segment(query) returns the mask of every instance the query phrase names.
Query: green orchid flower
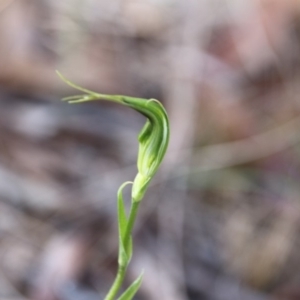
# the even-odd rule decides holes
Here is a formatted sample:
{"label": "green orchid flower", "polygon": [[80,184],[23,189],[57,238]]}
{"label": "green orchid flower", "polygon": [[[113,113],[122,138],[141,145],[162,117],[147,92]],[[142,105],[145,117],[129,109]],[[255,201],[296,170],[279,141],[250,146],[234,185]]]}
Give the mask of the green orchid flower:
{"label": "green orchid flower", "polygon": [[137,163],[138,173],[135,178],[132,190],[132,201],[140,201],[143,197],[151,181],[159,167],[164,157],[168,146],[170,133],[168,116],[163,106],[158,100],[152,99],[148,100],[141,98],[130,97],[118,95],[108,95],[96,93],[78,86],[71,82],[58,72],[57,73],[61,79],[71,86],[86,93],[85,95],[78,95],[64,98],[64,100],[70,103],[79,103],[97,100],[104,100],[113,101],[127,106],[132,108],[145,116],[147,120],[138,137],[139,145],[139,149]]}
{"label": "green orchid flower", "polygon": [[[170,134],[169,121],[167,114],[163,106],[158,100],[152,99],[148,100],[144,99],[119,95],[112,95],[100,94],[81,87],[68,80],[57,71],[58,76],[66,83],[72,87],[85,93],[85,94],[67,97],[62,99],[70,103],[79,103],[97,100],[106,100],[116,102],[129,107],[139,112],[147,118],[146,122],[138,136],[139,146],[137,165],[138,172],[132,184],[132,203],[128,217],[126,213],[125,206],[123,201],[122,190],[129,182],[124,183],[119,189],[118,194],[118,212],[119,234],[119,245],[118,270],[117,275],[113,284],[104,300],[114,300],[121,286],[132,255],[132,231],[140,202],[143,198],[153,177],[161,164],[166,152],[168,146]],[[137,291],[142,281],[142,276],[141,274],[117,300],[131,300]]]}

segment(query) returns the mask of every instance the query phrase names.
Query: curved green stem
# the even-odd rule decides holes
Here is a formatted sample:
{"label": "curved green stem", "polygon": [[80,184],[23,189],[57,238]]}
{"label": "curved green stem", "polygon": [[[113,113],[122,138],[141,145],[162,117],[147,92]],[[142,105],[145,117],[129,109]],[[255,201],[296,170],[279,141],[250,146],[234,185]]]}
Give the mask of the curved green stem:
{"label": "curved green stem", "polygon": [[[129,263],[124,266],[119,265],[116,277],[107,295],[104,300],[114,300],[118,292],[122,285]],[[125,232],[124,241],[123,241],[125,250],[126,249],[128,249],[130,241],[131,235],[136,218],[140,202],[132,202],[128,219],[128,221]]]}

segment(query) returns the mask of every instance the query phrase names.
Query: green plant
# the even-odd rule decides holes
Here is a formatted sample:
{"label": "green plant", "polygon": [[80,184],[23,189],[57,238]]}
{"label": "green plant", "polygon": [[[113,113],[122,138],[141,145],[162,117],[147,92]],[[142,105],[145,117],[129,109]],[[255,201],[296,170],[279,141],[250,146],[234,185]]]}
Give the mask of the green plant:
{"label": "green plant", "polygon": [[[81,87],[73,83],[57,72],[60,78],[66,83],[72,87],[85,93],[85,94],[67,97],[62,99],[70,103],[79,103],[97,100],[106,100],[116,102],[132,108],[145,116],[147,120],[138,137],[139,145],[139,149],[137,163],[138,172],[133,182],[126,182],[121,185],[118,191],[117,198],[119,238],[118,269],[116,277],[107,295],[104,300],[114,300],[116,297],[121,287],[130,261],[132,256],[132,231],[140,204],[151,181],[159,167],[165,155],[168,146],[170,130],[169,129],[169,122],[167,114],[163,106],[158,100],[152,99],[148,100],[144,99],[117,95],[110,95],[100,94]],[[142,280],[142,273],[127,289],[117,300],[131,300],[134,296],[139,288]],[[126,212],[122,194],[122,190],[128,184],[132,184],[131,201],[131,207],[128,216]]]}

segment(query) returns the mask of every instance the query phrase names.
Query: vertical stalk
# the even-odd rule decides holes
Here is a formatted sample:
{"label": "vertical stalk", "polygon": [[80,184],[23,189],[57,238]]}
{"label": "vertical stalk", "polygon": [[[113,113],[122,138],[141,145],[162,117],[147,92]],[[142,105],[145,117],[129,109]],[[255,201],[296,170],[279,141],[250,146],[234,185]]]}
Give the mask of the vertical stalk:
{"label": "vertical stalk", "polygon": [[140,201],[138,202],[132,202],[129,215],[127,224],[125,232],[124,241],[123,241],[125,249],[128,250],[130,239],[133,228],[138,210],[140,202]]}
{"label": "vertical stalk", "polygon": [[[116,277],[107,295],[104,300],[114,300],[124,280],[125,275],[129,264],[129,262],[124,266],[119,265]],[[132,231],[136,218],[140,202],[132,202],[129,215],[127,224],[123,243],[124,243],[124,247],[127,251],[128,249]]]}
{"label": "vertical stalk", "polygon": [[127,267],[129,265],[124,266],[120,266],[119,264],[118,268],[117,275],[107,295],[104,300],[114,300],[122,284],[126,273]]}

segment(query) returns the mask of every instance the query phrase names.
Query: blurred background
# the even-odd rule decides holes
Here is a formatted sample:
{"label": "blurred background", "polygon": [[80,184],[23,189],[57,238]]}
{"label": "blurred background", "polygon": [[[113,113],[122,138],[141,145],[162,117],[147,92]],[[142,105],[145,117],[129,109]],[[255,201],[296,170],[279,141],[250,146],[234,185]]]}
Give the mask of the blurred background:
{"label": "blurred background", "polygon": [[[63,104],[60,99],[77,93],[59,80],[55,73],[56,68],[73,82],[102,93],[121,94],[162,100],[169,114],[171,123],[171,140],[166,159],[143,201],[134,234],[134,254],[125,283],[126,287],[144,268],[145,276],[136,300],[300,300],[300,0],[113,0],[0,0],[0,300],[88,300],[103,299],[115,276],[117,255],[116,191],[122,182],[133,179],[136,173],[137,135],[145,121],[143,117],[127,108],[103,101],[78,105]],[[124,195],[129,202],[129,188]]]}

